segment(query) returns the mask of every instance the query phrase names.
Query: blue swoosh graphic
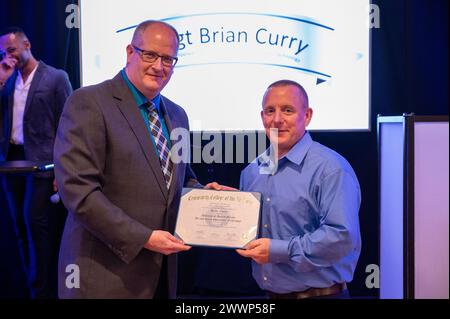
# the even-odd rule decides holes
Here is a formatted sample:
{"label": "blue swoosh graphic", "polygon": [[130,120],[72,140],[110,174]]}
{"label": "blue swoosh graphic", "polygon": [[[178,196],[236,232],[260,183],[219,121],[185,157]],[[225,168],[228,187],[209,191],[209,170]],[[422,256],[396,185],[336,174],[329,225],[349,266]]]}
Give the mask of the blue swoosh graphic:
{"label": "blue swoosh graphic", "polygon": [[[196,14],[177,16],[165,18],[160,20],[166,22],[171,20],[175,20],[184,18],[202,16],[225,15],[244,15],[265,16],[272,17],[290,20],[304,23],[309,24],[332,31],[336,30],[331,27],[308,20],[292,17],[273,14],[255,13],[235,12],[237,13],[229,12],[225,12],[223,13],[208,13]],[[116,33],[119,33],[137,27],[137,25],[133,25],[122,29],[117,30]]]}
{"label": "blue swoosh graphic", "polygon": [[236,62],[212,62],[210,63],[200,63],[196,64],[178,65],[177,64],[175,68],[179,68],[195,66],[210,65],[231,64],[244,64],[259,65],[263,65],[279,67],[293,69],[301,71],[318,75],[329,78],[332,78],[332,76],[324,73],[304,68],[301,68],[287,65],[277,64],[266,63]]}

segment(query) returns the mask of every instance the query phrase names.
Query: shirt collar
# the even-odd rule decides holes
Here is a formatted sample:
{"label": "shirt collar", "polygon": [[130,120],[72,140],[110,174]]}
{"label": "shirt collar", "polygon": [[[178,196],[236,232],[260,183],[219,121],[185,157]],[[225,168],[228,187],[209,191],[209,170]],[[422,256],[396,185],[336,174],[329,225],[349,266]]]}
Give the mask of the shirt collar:
{"label": "shirt collar", "polygon": [[23,80],[22,75],[20,71],[18,71],[17,81],[24,86],[28,85],[26,84],[31,84],[31,80],[32,81],[37,70],[39,66],[39,62],[38,62],[35,67],[30,74],[27,79],[26,82],[23,82]]}
{"label": "shirt collar", "polygon": [[[128,77],[126,73],[124,69],[126,68],[122,69],[121,73],[126,83],[132,94],[137,105],[140,107],[147,103],[149,100],[132,84]],[[161,97],[159,93],[158,95],[151,100],[155,106],[158,113],[160,113],[160,101]]]}
{"label": "shirt collar", "polygon": [[[313,142],[313,141],[309,133],[306,130],[304,135],[289,151],[286,155],[281,158],[278,162],[282,161],[283,162],[287,160],[295,164],[300,165],[305,157],[309,149]],[[272,145],[263,153],[265,157],[261,154],[258,158],[258,165],[263,165],[267,166],[268,164],[267,160],[269,157],[271,161],[273,160],[270,155],[273,151],[273,147]]]}
{"label": "shirt collar", "polygon": [[297,164],[298,166],[302,162],[306,155],[309,149],[313,142],[313,141],[309,133],[310,132],[305,131],[305,133],[303,137],[294,145],[284,157],[285,158],[293,163]]}

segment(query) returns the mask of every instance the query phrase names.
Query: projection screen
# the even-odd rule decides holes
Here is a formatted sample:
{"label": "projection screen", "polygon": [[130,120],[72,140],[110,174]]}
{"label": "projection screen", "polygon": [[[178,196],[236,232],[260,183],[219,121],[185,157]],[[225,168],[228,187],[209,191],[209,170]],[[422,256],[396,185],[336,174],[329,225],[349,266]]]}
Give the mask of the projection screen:
{"label": "projection screen", "polygon": [[264,1],[258,0],[234,1],[167,0],[163,1],[135,0],[120,1],[112,0],[79,0],[81,21],[80,34],[82,86],[92,85],[113,77],[126,65],[126,47],[130,42],[135,26],[144,20],[155,19],[167,22],[174,26],[180,35],[179,60],[171,80],[162,93],[185,108],[189,116],[191,129],[195,131],[244,131],[263,130],[260,115],[262,95],[270,83],[282,79],[294,80],[303,85],[308,93],[314,113],[309,130],[370,130],[370,55],[369,0],[318,0]]}

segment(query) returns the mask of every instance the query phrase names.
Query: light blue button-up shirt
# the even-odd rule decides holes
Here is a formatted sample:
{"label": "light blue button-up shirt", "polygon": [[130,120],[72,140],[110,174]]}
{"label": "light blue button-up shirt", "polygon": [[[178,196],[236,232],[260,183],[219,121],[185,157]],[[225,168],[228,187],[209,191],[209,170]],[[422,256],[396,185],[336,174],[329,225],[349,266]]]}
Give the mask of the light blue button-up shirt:
{"label": "light blue button-up shirt", "polygon": [[329,287],[337,283],[351,282],[360,253],[361,243],[358,213],[361,199],[359,182],[351,166],[344,158],[332,150],[312,140],[311,135],[307,132],[280,161],[274,174],[262,174],[259,169],[266,164],[258,158],[246,167],[241,174],[241,190],[261,192],[263,204],[259,237],[271,238],[269,263],[262,265],[252,262],[253,276],[262,289],[277,293],[285,293],[303,291],[311,287],[318,288]]}

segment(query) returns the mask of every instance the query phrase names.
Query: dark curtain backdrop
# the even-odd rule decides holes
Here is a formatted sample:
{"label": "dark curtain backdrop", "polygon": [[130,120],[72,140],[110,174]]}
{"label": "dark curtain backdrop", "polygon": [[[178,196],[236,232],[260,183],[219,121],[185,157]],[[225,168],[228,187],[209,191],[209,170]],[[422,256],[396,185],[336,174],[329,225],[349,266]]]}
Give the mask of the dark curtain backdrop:
{"label": "dark curtain backdrop", "polygon": [[[379,29],[372,29],[371,118],[372,131],[368,132],[313,133],[313,138],[337,151],[347,158],[357,173],[362,189],[362,202],[360,217],[363,247],[354,280],[350,285],[352,295],[362,297],[376,297],[379,289],[369,289],[365,286],[366,266],[370,264],[378,264],[378,177],[376,119],[377,115],[399,115],[412,112],[418,115],[448,115],[448,0],[375,0],[381,11],[381,24]],[[74,1],[62,0],[0,0],[0,27],[15,25],[23,27],[29,36],[35,56],[54,66],[67,69],[74,88],[79,87],[78,33],[76,29],[65,28],[66,6]],[[180,291],[186,294],[201,294],[206,297],[215,294],[235,295],[248,293],[255,294],[260,293],[250,276],[250,264],[237,256],[233,251],[204,249],[196,248],[180,256]],[[240,171],[246,164],[196,164],[192,165],[202,183],[215,180],[233,186],[238,187]],[[0,248],[8,246],[6,233],[2,231]],[[10,268],[0,264],[0,287],[6,270]],[[3,290],[0,295],[7,296],[8,292]]]}

